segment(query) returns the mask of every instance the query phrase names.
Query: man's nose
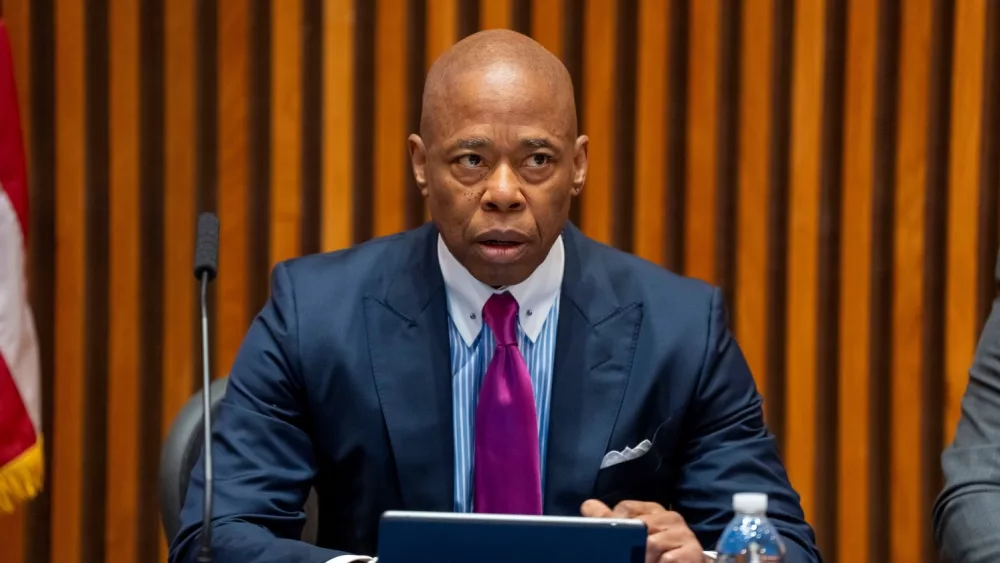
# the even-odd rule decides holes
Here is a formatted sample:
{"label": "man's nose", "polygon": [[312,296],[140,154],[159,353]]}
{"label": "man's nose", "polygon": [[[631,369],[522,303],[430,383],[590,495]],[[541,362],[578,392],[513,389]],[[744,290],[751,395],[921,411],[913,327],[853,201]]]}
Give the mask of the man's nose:
{"label": "man's nose", "polygon": [[484,209],[490,211],[516,211],[524,208],[525,202],[521,188],[520,180],[508,164],[504,163],[495,168],[487,179],[487,188],[483,198]]}

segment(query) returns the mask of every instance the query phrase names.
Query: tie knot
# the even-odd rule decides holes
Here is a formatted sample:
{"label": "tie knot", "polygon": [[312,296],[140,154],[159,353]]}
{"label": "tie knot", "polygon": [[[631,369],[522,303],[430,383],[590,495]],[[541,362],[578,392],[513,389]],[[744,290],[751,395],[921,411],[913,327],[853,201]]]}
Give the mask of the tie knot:
{"label": "tie knot", "polygon": [[485,304],[482,312],[484,321],[492,331],[498,345],[507,345],[516,344],[516,321],[518,310],[518,304],[515,298],[508,292],[492,295]]}

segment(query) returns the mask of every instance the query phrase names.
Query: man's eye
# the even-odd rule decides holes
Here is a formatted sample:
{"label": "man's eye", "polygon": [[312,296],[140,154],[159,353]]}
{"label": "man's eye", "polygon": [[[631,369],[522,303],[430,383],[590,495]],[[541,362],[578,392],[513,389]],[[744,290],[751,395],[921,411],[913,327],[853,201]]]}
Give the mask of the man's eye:
{"label": "man's eye", "polygon": [[458,162],[461,165],[473,168],[479,167],[483,165],[483,160],[481,156],[473,154],[467,154],[459,157]]}
{"label": "man's eye", "polygon": [[529,156],[525,164],[529,167],[541,167],[547,164],[552,160],[551,156],[544,154],[534,154]]}

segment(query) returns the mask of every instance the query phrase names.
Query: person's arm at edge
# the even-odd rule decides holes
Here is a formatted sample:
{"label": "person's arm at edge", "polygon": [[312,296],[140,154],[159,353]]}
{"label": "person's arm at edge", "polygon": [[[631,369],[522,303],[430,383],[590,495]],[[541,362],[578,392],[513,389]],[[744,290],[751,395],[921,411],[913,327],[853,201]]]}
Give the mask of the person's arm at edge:
{"label": "person's arm at edge", "polygon": [[[215,563],[249,563],[269,561],[324,563],[345,553],[320,548],[298,540],[305,520],[304,504],[317,469],[305,409],[305,395],[299,358],[298,321],[293,287],[286,264],[277,264],[271,277],[271,296],[259,315],[254,319],[235,360],[213,433],[214,483],[212,552]],[[200,458],[193,470],[181,516],[181,530],[171,544],[169,559],[171,563],[195,563],[199,549],[203,504],[203,462]]]}
{"label": "person's arm at edge", "polygon": [[969,374],[969,380],[962,401],[962,412],[953,443],[942,453],[942,464],[946,485],[935,503],[933,514],[934,533],[943,560],[964,563],[975,563],[1000,560],[1000,508],[1000,401],[1000,298],[994,302],[992,311],[983,330]]}
{"label": "person's arm at edge", "polygon": [[761,492],[769,495],[768,516],[782,536],[787,550],[785,561],[789,563],[811,563],[821,561],[812,529],[805,521],[797,493],[792,489],[772,435],[768,433],[763,421],[762,400],[744,357],[727,325],[727,316],[720,290],[713,289],[709,314],[709,329],[702,369],[692,403],[689,407],[690,417],[684,424],[685,451],[681,469],[673,486],[674,507],[683,515],[705,549],[710,551],[732,514],[732,494],[739,492]]}

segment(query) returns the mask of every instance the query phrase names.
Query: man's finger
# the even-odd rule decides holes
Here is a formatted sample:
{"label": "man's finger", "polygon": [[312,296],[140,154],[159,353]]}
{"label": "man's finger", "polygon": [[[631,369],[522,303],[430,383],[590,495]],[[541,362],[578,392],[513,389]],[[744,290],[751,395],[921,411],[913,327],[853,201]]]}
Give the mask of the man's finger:
{"label": "man's finger", "polygon": [[[693,547],[698,543],[685,534],[676,530],[670,530],[650,535],[647,539],[646,558],[646,563],[659,563],[662,561],[671,561],[664,556],[671,555],[675,557],[674,561],[687,561],[682,555],[692,551]],[[700,546],[696,553],[701,553]]]}
{"label": "man's finger", "polygon": [[630,500],[626,500],[618,503],[614,508],[613,513],[615,517],[624,518],[633,518],[643,515],[661,513],[666,511],[662,505],[655,503]]}
{"label": "man's finger", "polygon": [[592,499],[585,501],[581,507],[581,515],[585,517],[600,518],[607,518],[612,517],[612,510],[607,505],[600,501],[595,499]]}
{"label": "man's finger", "polygon": [[670,511],[665,511],[648,514],[644,514],[634,517],[646,524],[649,535],[660,532],[671,530],[690,532],[688,527],[682,516],[678,513]]}
{"label": "man's finger", "polygon": [[680,548],[672,550],[662,555],[657,563],[702,563],[706,560],[704,554],[699,545],[694,545],[688,544]]}

